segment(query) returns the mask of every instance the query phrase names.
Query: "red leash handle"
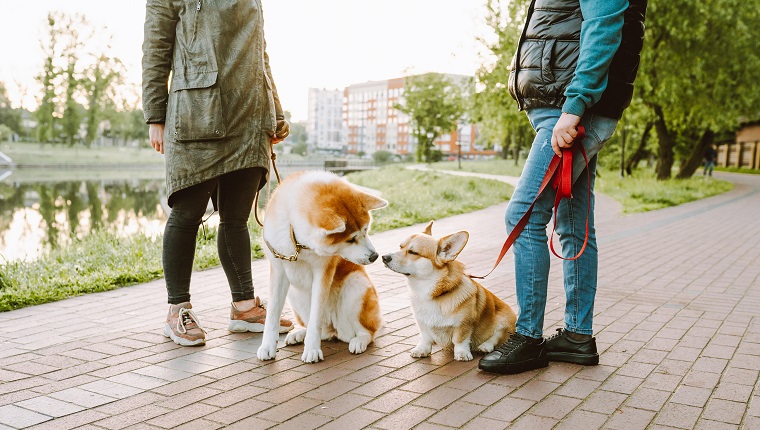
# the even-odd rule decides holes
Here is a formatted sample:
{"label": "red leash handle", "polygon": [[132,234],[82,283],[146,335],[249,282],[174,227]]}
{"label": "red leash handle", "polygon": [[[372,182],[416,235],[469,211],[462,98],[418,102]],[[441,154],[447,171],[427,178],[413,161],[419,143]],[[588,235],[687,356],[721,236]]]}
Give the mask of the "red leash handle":
{"label": "red leash handle", "polygon": [[[536,197],[528,209],[515,226],[508,236],[493,267],[486,275],[480,276],[468,275],[472,278],[483,279],[492,273],[500,263],[507,252],[525,228],[535,205],[539,197],[549,183],[557,190],[554,207],[554,224],[552,237],[556,228],[557,210],[560,200],[567,197],[572,198],[572,156],[574,148],[579,147],[588,167],[588,160],[582,142],[585,138],[585,128],[579,124],[577,128],[578,134],[574,140],[574,144],[569,148],[562,149],[562,156],[555,155],[550,162]],[[588,240],[588,217],[590,213],[590,173],[587,168],[589,195],[586,222],[586,233],[583,246],[579,253],[571,258],[564,258],[556,253],[553,246],[553,236],[550,240],[550,249],[556,256],[565,260],[574,260],[580,257],[585,250]]]}
{"label": "red leash handle", "polygon": [[[578,145],[585,162],[588,177],[587,186],[587,213],[585,227],[585,233],[583,246],[574,257],[565,258],[557,253],[554,248],[553,239],[558,217],[558,207],[562,199],[567,198],[572,198],[572,154],[576,144],[570,148],[562,149],[562,162],[560,170],[555,175],[555,184],[556,194],[553,212],[554,219],[552,232],[550,236],[550,251],[557,257],[561,259],[570,261],[578,259],[584,252],[588,242],[589,233],[588,220],[591,212],[590,181],[590,173],[588,169],[588,160],[583,144]],[[585,138],[585,134],[582,126],[579,126],[579,132],[576,140]]]}

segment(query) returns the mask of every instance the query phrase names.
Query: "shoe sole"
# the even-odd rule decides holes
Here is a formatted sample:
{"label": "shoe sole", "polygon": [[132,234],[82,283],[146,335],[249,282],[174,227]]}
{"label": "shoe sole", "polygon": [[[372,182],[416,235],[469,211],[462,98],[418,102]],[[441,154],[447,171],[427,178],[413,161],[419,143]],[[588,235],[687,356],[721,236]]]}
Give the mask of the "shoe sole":
{"label": "shoe sole", "polygon": [[599,354],[584,354],[564,352],[548,352],[547,355],[550,361],[573,363],[575,364],[591,366],[599,364]]}
{"label": "shoe sole", "polygon": [[175,343],[181,346],[200,346],[205,345],[205,339],[198,339],[194,341],[189,340],[175,335],[169,324],[166,324],[164,330],[164,336],[171,339]]}
{"label": "shoe sole", "polygon": [[547,356],[543,358],[540,358],[513,364],[508,365],[502,364],[494,364],[493,366],[485,365],[484,367],[483,363],[479,363],[478,367],[483,371],[502,374],[515,374],[546,367],[548,366],[549,360]]}
{"label": "shoe sole", "polygon": [[[230,320],[228,327],[228,331],[236,333],[250,332],[257,333],[264,333],[264,324],[258,323],[250,323],[245,321],[239,320]],[[280,333],[287,333],[295,327],[292,325],[290,326],[279,326],[278,331]]]}

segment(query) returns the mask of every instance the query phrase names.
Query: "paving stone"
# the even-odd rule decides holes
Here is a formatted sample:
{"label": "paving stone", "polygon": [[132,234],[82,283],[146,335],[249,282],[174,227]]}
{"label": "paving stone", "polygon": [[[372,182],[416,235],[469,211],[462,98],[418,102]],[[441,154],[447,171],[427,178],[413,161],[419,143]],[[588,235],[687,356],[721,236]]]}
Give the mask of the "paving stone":
{"label": "paving stone", "polygon": [[678,388],[670,399],[671,402],[686,405],[698,407],[702,408],[706,404],[708,399],[712,393],[712,390],[708,388],[702,388],[683,385],[678,387]]}
{"label": "paving stone", "polygon": [[3,406],[0,406],[0,424],[8,426],[12,428],[22,428],[27,427],[47,421],[52,419],[53,417],[49,415],[43,414],[24,408],[14,405],[7,405]]}
{"label": "paving stone", "polygon": [[510,397],[506,397],[484,411],[480,416],[500,421],[511,422],[518,418],[535,404],[534,401]]}
{"label": "paving stone", "polygon": [[715,421],[733,424],[740,424],[746,408],[746,404],[713,398],[708,403],[701,418]]}
{"label": "paving stone", "polygon": [[655,419],[655,423],[667,426],[684,429],[689,429],[693,428],[702,411],[702,408],[674,403],[667,403],[660,412]]}
{"label": "paving stone", "polygon": [[388,429],[411,428],[423,421],[437,411],[434,410],[411,405],[407,405],[400,409],[387,415],[372,426],[381,429]]}
{"label": "paving stone", "polygon": [[84,407],[74,403],[60,400],[49,396],[39,396],[16,403],[16,405],[45,415],[49,415],[53,417],[60,417],[84,410]]}

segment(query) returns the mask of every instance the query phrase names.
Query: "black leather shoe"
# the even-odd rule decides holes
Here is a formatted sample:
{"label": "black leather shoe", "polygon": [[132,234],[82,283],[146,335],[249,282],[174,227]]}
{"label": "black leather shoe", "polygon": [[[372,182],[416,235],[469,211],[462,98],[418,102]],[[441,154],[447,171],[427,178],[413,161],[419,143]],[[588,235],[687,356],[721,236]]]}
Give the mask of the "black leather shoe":
{"label": "black leather shoe", "polygon": [[493,351],[480,359],[478,367],[482,370],[489,372],[504,374],[513,374],[548,366],[548,358],[546,352],[546,342],[543,338],[539,339],[533,339],[514,332],[506,342],[499,346]]}
{"label": "black leather shoe", "polygon": [[595,339],[594,337],[584,341],[577,341],[569,337],[564,329],[558,328],[556,334],[547,339],[546,344],[547,356],[550,361],[555,361],[566,362],[584,365],[598,365],[599,361]]}

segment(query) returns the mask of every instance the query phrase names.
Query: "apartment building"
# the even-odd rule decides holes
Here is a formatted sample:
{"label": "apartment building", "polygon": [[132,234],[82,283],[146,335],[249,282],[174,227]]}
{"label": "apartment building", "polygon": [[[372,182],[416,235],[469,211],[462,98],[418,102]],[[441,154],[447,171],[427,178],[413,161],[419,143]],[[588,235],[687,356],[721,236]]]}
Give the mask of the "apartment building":
{"label": "apartment building", "polygon": [[[387,80],[367,82],[348,86],[343,93],[343,110],[344,142],[348,153],[370,155],[378,151],[384,150],[399,155],[415,154],[417,140],[411,135],[409,117],[394,107],[402,100],[405,78]],[[480,152],[475,149],[475,141],[477,137],[477,129],[475,125],[462,123],[450,132],[439,137],[435,142],[437,148],[447,156],[461,155],[465,156]],[[453,82],[460,82],[468,77],[457,75],[447,75]]]}
{"label": "apartment building", "polygon": [[308,94],[307,144],[310,152],[320,152],[345,153],[346,147],[343,137],[343,123],[342,119],[343,101],[343,93],[337,89],[333,90],[310,88]]}

